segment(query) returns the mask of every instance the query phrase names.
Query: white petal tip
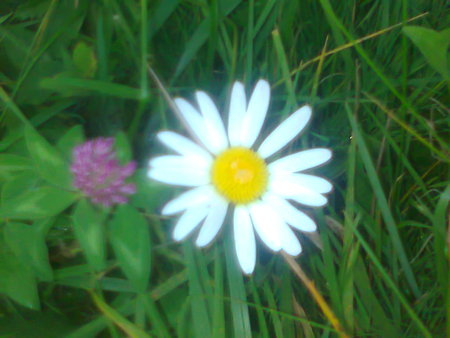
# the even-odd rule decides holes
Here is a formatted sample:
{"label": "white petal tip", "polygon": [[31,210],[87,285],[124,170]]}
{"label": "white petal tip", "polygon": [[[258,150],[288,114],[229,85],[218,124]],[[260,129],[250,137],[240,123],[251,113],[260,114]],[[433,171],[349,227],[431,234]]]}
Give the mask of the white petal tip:
{"label": "white petal tip", "polygon": [[305,120],[305,124],[307,124],[311,118],[312,114],[312,110],[311,106],[307,105],[305,105],[303,106],[297,110],[297,113],[303,115],[303,119]]}
{"label": "white petal tip", "polygon": [[268,81],[264,79],[260,79],[257,83],[256,86],[260,86],[264,87],[270,91],[270,85]]}
{"label": "white petal tip", "polygon": [[244,274],[249,276],[252,275],[252,274],[254,270],[255,266],[251,266],[245,267],[241,265],[241,269]]}
{"label": "white petal tip", "polygon": [[314,222],[313,224],[309,224],[305,226],[302,226],[300,230],[304,232],[308,232],[309,233],[317,231],[317,226]]}
{"label": "white petal tip", "polygon": [[328,202],[328,199],[324,196],[322,194],[314,193],[314,194],[310,196],[300,195],[287,196],[288,199],[291,199],[298,203],[311,207],[321,207],[325,206]]}
{"label": "white petal tip", "polygon": [[296,250],[286,250],[284,249],[282,250],[291,256],[296,257],[300,255],[302,251],[301,245],[300,247],[295,249]]}
{"label": "white petal tip", "polygon": [[161,215],[164,216],[170,216],[176,214],[176,210],[175,213],[169,205],[167,205],[163,207],[161,211]]}
{"label": "white petal tip", "polygon": [[177,242],[181,242],[186,236],[181,236],[174,234],[173,234],[172,238]]}
{"label": "white petal tip", "polygon": [[172,237],[176,242],[180,242],[186,238],[190,233],[185,231],[183,232],[181,228],[176,226],[175,227],[173,230]]}
{"label": "white petal tip", "polygon": [[311,119],[312,115],[312,109],[309,105],[305,105],[298,109],[296,113],[297,115],[301,120],[301,122],[303,125],[300,132],[308,125]]}
{"label": "white petal tip", "polygon": [[327,198],[323,196],[323,200],[318,203],[319,205],[317,206],[321,207],[326,205],[327,203],[328,205],[328,200]]}
{"label": "white petal tip", "polygon": [[311,201],[310,204],[306,204],[311,206],[314,207],[322,207],[324,206],[328,203],[328,199],[326,197],[322,196],[322,197],[324,197],[319,200]]}
{"label": "white petal tip", "polygon": [[209,95],[205,92],[200,90],[197,90],[195,93],[196,96],[198,100],[201,100],[206,97],[208,99],[210,99]]}
{"label": "white petal tip", "polygon": [[184,104],[182,103],[186,102],[186,100],[180,97],[176,97],[178,98],[174,98],[173,101],[174,101],[176,105],[180,104]]}
{"label": "white petal tip", "polygon": [[173,240],[177,242],[180,242],[186,239],[191,233],[191,231],[187,232],[186,231],[182,232],[181,233],[180,229],[175,228],[172,235]]}
{"label": "white petal tip", "polygon": [[196,246],[200,248],[203,248],[209,245],[207,244],[210,244],[210,241],[206,241],[202,239],[199,237],[198,239],[197,237],[196,243],[195,241]]}
{"label": "white petal tip", "polygon": [[152,178],[150,179],[155,179],[153,178],[154,170],[151,169],[147,171],[147,177]]}
{"label": "white petal tip", "polygon": [[312,107],[308,104],[305,105],[300,108],[301,109],[307,111],[309,111],[311,114],[312,110]]}
{"label": "white petal tip", "polygon": [[156,135],[156,137],[160,140],[166,136],[164,135],[166,135],[171,132],[167,131],[168,130],[162,130],[164,131],[159,131]]}
{"label": "white petal tip", "polygon": [[326,148],[322,148],[327,155],[330,160],[332,156],[332,153],[331,149]]}
{"label": "white petal tip", "polygon": [[329,161],[332,157],[332,153],[331,149],[325,148],[318,148],[318,154],[323,164]]}
{"label": "white petal tip", "polygon": [[267,80],[261,79],[256,83],[255,88],[252,95],[256,95],[256,99],[257,98],[260,100],[268,100],[270,97],[270,92],[271,88],[269,83]]}
{"label": "white petal tip", "polygon": [[328,188],[322,192],[324,193],[328,193],[332,192],[333,188],[333,186],[330,182],[326,181],[329,183],[329,186],[325,187]]}
{"label": "white petal tip", "polygon": [[235,81],[233,84],[233,88],[238,87],[244,88],[244,86],[242,82],[240,81]]}

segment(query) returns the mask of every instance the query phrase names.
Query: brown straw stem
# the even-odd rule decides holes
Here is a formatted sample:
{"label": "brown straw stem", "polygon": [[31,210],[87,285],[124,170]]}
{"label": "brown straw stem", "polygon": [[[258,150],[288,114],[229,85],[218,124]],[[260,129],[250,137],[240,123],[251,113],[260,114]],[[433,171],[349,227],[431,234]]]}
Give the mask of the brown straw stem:
{"label": "brown straw stem", "polygon": [[332,310],[323,297],[319,292],[315,286],[313,281],[310,280],[305,273],[298,263],[295,261],[293,257],[283,252],[282,253],[286,261],[292,270],[303,283],[311,294],[316,302],[319,306],[324,314],[328,319],[341,338],[348,338],[350,337],[344,330],[341,324]]}

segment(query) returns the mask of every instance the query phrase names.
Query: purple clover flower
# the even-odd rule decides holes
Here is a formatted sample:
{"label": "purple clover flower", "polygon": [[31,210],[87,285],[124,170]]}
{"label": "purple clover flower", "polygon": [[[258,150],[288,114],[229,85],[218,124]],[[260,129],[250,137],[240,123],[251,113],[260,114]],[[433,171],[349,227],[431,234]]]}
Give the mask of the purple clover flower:
{"label": "purple clover flower", "polygon": [[72,154],[73,158],[71,170],[74,176],[74,186],[80,190],[96,204],[100,204],[107,207],[116,204],[125,204],[128,200],[128,196],[136,192],[136,186],[132,183],[125,183],[125,179],[132,175],[137,167],[134,161],[122,166],[118,162],[115,151],[113,149],[114,139],[101,137],[88,141],[75,147]]}

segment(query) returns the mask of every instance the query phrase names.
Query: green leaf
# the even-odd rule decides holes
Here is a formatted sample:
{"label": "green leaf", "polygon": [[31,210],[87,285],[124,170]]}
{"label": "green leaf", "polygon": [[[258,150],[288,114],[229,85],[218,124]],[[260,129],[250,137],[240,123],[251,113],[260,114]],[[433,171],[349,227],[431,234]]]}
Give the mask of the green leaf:
{"label": "green leaf", "polygon": [[[263,290],[266,297],[269,308],[275,309],[279,308],[278,307],[275,300],[274,294],[267,280],[264,283]],[[273,323],[274,331],[276,337],[284,337],[280,318],[279,314],[276,312],[271,312],[270,314],[270,318]]]}
{"label": "green leaf", "polygon": [[7,19],[13,15],[13,12],[11,12],[9,13],[4,15],[0,17],[0,24],[3,24]]}
{"label": "green leaf", "polygon": [[450,185],[447,185],[446,189],[441,193],[432,218],[434,238],[434,245],[437,276],[437,280],[441,285],[442,291],[449,285],[449,270],[446,258],[448,258],[448,250],[446,247],[446,237],[448,242],[448,235],[446,235],[448,218],[448,214],[450,199]]}
{"label": "green leaf", "polygon": [[[400,335],[399,328],[394,325],[392,318],[388,318],[383,310],[379,297],[376,296],[365,266],[360,256],[356,261],[354,272],[355,272],[354,277],[355,287],[361,295],[365,295],[361,299],[361,303],[367,308],[373,319],[371,327],[383,333],[384,336],[389,337],[399,337]],[[350,230],[353,232],[353,226]]]}
{"label": "green leaf", "polygon": [[0,233],[0,293],[3,293],[21,305],[34,310],[39,310],[40,306],[36,280],[30,268],[22,263],[14,254],[4,240],[3,234]]}
{"label": "green leaf", "polygon": [[245,286],[242,274],[239,268],[235,256],[231,230],[225,235],[225,256],[227,275],[229,289],[231,300],[231,310],[234,336],[239,337],[252,337],[251,328]]}
{"label": "green leaf", "polygon": [[26,170],[17,175],[9,180],[4,184],[2,188],[1,199],[3,203],[7,202],[8,200],[13,199],[23,194],[24,192],[29,191],[34,189],[38,186],[40,178],[36,174],[35,170]]}
{"label": "green leaf", "polygon": [[[294,313],[293,296],[294,292],[293,285],[297,283],[293,281],[293,277],[289,270],[289,268],[287,265],[283,265],[282,281],[280,294],[279,307],[280,311],[287,313]],[[291,337],[295,336],[295,323],[291,320],[281,316],[281,322],[283,335],[287,337]]]}
{"label": "green leaf", "polygon": [[131,196],[130,202],[134,207],[138,208],[142,208],[151,213],[153,213],[156,209],[161,207],[161,201],[168,200],[173,190],[166,185],[159,183],[149,179],[146,173],[147,169],[138,169],[134,175],[137,191],[134,195]]}
{"label": "green leaf", "polygon": [[118,311],[112,307],[107,304],[99,295],[94,292],[91,292],[91,295],[96,305],[103,314],[110,320],[119,327],[125,332],[126,336],[138,338],[146,338],[151,337],[140,328],[131,322]]}
{"label": "green leaf", "polygon": [[0,89],[0,99],[4,104],[11,112],[14,115],[22,122],[25,124],[23,125],[29,125],[29,121],[28,120],[20,109],[7,93],[5,91],[1,86]]}
{"label": "green leaf", "polygon": [[208,299],[204,297],[205,293],[204,287],[202,283],[202,277],[194,251],[192,244],[188,242],[183,242],[183,250],[186,261],[189,285],[189,292],[193,325],[193,331],[196,337],[206,337],[211,336],[211,326],[208,305]]}
{"label": "green leaf", "polygon": [[390,288],[392,290],[392,294],[396,296],[400,301],[406,311],[416,325],[422,332],[423,336],[429,338],[433,337],[414,310],[409,304],[407,299],[402,293],[402,292],[392,279],[390,275],[384,268],[382,264],[378,259],[373,251],[368,244],[363,238],[359,231],[355,227],[354,231],[356,236],[360,242],[365,251],[367,252],[368,256],[376,268],[377,268],[385,282]]}
{"label": "green leaf", "polygon": [[132,151],[130,143],[125,133],[121,131],[116,134],[115,139],[115,147],[116,153],[120,163],[124,164],[132,160]]}
{"label": "green leaf", "polygon": [[[175,71],[174,79],[178,77],[190,62],[195,56],[199,50],[207,41],[210,34],[211,21],[209,17],[207,17],[200,23],[195,31],[191,35],[191,37],[187,43],[186,43],[184,51],[180,58]],[[234,10],[242,0],[222,0],[219,4],[219,15],[225,17]]]}
{"label": "green leaf", "polygon": [[[39,107],[39,112],[30,118],[30,123],[36,128],[62,112],[68,108],[69,106],[73,104],[73,100],[64,100],[62,99],[49,106],[43,107]],[[6,150],[12,145],[19,140],[23,138],[24,130],[23,126],[19,126],[15,128],[10,128],[8,133],[4,136],[0,142],[0,152]],[[9,103],[10,109],[18,109],[17,107],[13,106],[11,102]],[[0,99],[2,94],[0,90]],[[20,110],[15,113],[21,113]]]}
{"label": "green leaf", "polygon": [[449,71],[447,63],[448,61],[448,49],[450,42],[450,27],[440,32],[435,31],[431,29],[417,26],[404,26],[403,31],[412,41],[424,56],[429,64],[447,80],[449,77]]}
{"label": "green leaf", "polygon": [[224,278],[223,274],[224,270],[222,253],[219,251],[219,247],[215,245],[214,254],[215,255],[214,262],[214,294],[212,318],[212,330],[213,328],[212,337],[226,337],[226,324],[225,317],[224,286]]}
{"label": "green leaf", "polygon": [[40,176],[52,184],[66,188],[71,188],[71,181],[72,177],[69,170],[68,165],[56,148],[52,146],[32,127],[26,126],[25,129],[25,136],[29,152],[34,161],[35,166]]}
{"label": "green leaf", "polygon": [[149,37],[151,37],[160,29],[177,7],[180,1],[181,0],[167,0],[158,4],[153,12],[153,16],[149,19]]}
{"label": "green leaf", "polygon": [[361,159],[367,172],[367,176],[375,196],[382,216],[386,224],[386,227],[389,233],[392,244],[398,256],[399,261],[404,271],[405,276],[411,289],[416,296],[420,294],[416,279],[405,251],[403,243],[398,231],[395,220],[386,197],[383,190],[380,179],[377,172],[360,128],[355,118],[347,105],[347,115],[353,130]]}
{"label": "green leaf", "polygon": [[58,141],[57,146],[58,149],[69,162],[72,157],[72,152],[74,147],[84,142],[85,140],[83,127],[80,125],[76,125],[68,130]]}
{"label": "green leaf", "polygon": [[51,225],[51,221],[47,219],[46,220],[30,225],[19,223],[9,223],[6,225],[4,234],[6,242],[23,265],[28,265],[39,279],[45,281],[51,281],[53,278],[53,274],[52,269],[49,263],[47,246],[45,240],[49,225]]}
{"label": "green leaf", "polygon": [[144,292],[147,288],[150,272],[151,254],[150,235],[147,222],[141,214],[135,209],[128,205],[121,205],[117,210],[110,224],[110,235],[112,247],[121,269],[137,290],[139,292]]}
{"label": "green leaf", "polygon": [[73,330],[76,326],[70,321],[64,313],[57,312],[53,309],[46,308],[41,311],[28,311],[25,317],[19,311],[13,315],[2,316],[0,319],[0,337],[32,337],[36,338],[41,337],[51,338],[66,337],[69,331]]}
{"label": "green leaf", "polygon": [[96,209],[87,201],[83,199],[77,205],[73,215],[74,224],[73,225],[75,235],[83,251],[89,265],[95,271],[99,271],[105,268],[106,249],[104,229],[104,225],[103,223],[107,213],[102,210]]}
{"label": "green leaf", "polygon": [[[260,330],[261,334],[261,337],[270,337],[265,316],[264,315],[264,306],[258,293],[258,292],[254,277],[249,282],[252,291],[252,295],[255,303],[256,304],[255,308],[257,316],[258,322],[258,326]],[[258,285],[258,289],[262,289],[259,287]],[[305,337],[309,337],[306,334]]]}
{"label": "green leaf", "polygon": [[208,29],[211,25],[209,18],[207,18],[198,26],[194,33],[192,33],[190,40],[186,44],[185,49],[183,53],[180,58],[176,68],[174,78],[177,78],[186,67],[193,58],[198,51],[207,40],[210,33]]}
{"label": "green leaf", "polygon": [[82,79],[59,76],[52,78],[45,78],[40,82],[41,87],[63,93],[70,92],[75,89],[82,89],[89,95],[88,91],[91,91],[95,93],[108,95],[128,99],[133,99],[137,100],[141,99],[141,91],[137,89],[124,85],[104,81],[83,79]]}
{"label": "green leaf", "polygon": [[78,70],[80,71],[82,76],[85,77],[90,78],[94,76],[97,70],[97,60],[94,52],[92,47],[81,41],[75,47],[73,54],[73,61]]}
{"label": "green leaf", "polygon": [[30,168],[32,164],[28,158],[12,154],[0,154],[0,179],[8,180],[14,173],[25,170]]}
{"label": "green leaf", "polygon": [[36,219],[54,216],[62,211],[72,204],[78,196],[75,193],[63,190],[50,186],[42,186],[32,190],[26,191],[15,197],[4,201],[0,208],[0,218],[21,219]]}
{"label": "green leaf", "polygon": [[148,297],[146,294],[142,294],[137,297],[143,301],[146,311],[149,317],[149,321],[151,322],[157,337],[169,337],[170,335],[167,326],[163,320],[159,311],[152,297]]}

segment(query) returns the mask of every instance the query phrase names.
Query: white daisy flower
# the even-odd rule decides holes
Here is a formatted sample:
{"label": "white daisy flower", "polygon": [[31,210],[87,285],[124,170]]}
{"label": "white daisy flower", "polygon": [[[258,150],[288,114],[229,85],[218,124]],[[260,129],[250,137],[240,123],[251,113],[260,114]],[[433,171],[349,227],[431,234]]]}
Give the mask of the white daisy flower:
{"label": "white daisy flower", "polygon": [[292,202],[314,207],[324,206],[328,201],[324,194],[332,191],[332,185],[323,178],[301,172],[325,163],[331,158],[331,151],[323,148],[304,150],[273,161],[267,160],[291,141],[304,129],[311,116],[311,107],[306,105],[297,110],[272,131],[259,146],[255,148],[255,143],[261,131],[268,109],[270,97],[270,87],[267,81],[259,79],[248,102],[242,82],[235,82],[232,88],[227,130],[216,106],[207,93],[196,91],[197,107],[178,97],[175,102],[187,124],[198,140],[200,145],[172,131],[163,131],[157,134],[158,139],[177,154],[161,156],[150,160],[149,178],[168,184],[192,187],[166,204],[161,211],[164,216],[182,213],[174,228],[173,238],[180,242],[200,226],[195,245],[202,247],[209,245],[221,228],[229,208],[231,208],[235,247],[238,260],[243,272],[249,274],[253,272],[256,260],[255,231],[268,248],[276,252],[282,250],[293,256],[300,254],[302,248],[292,228],[308,232],[316,231],[316,224],[309,216],[295,207]]}

